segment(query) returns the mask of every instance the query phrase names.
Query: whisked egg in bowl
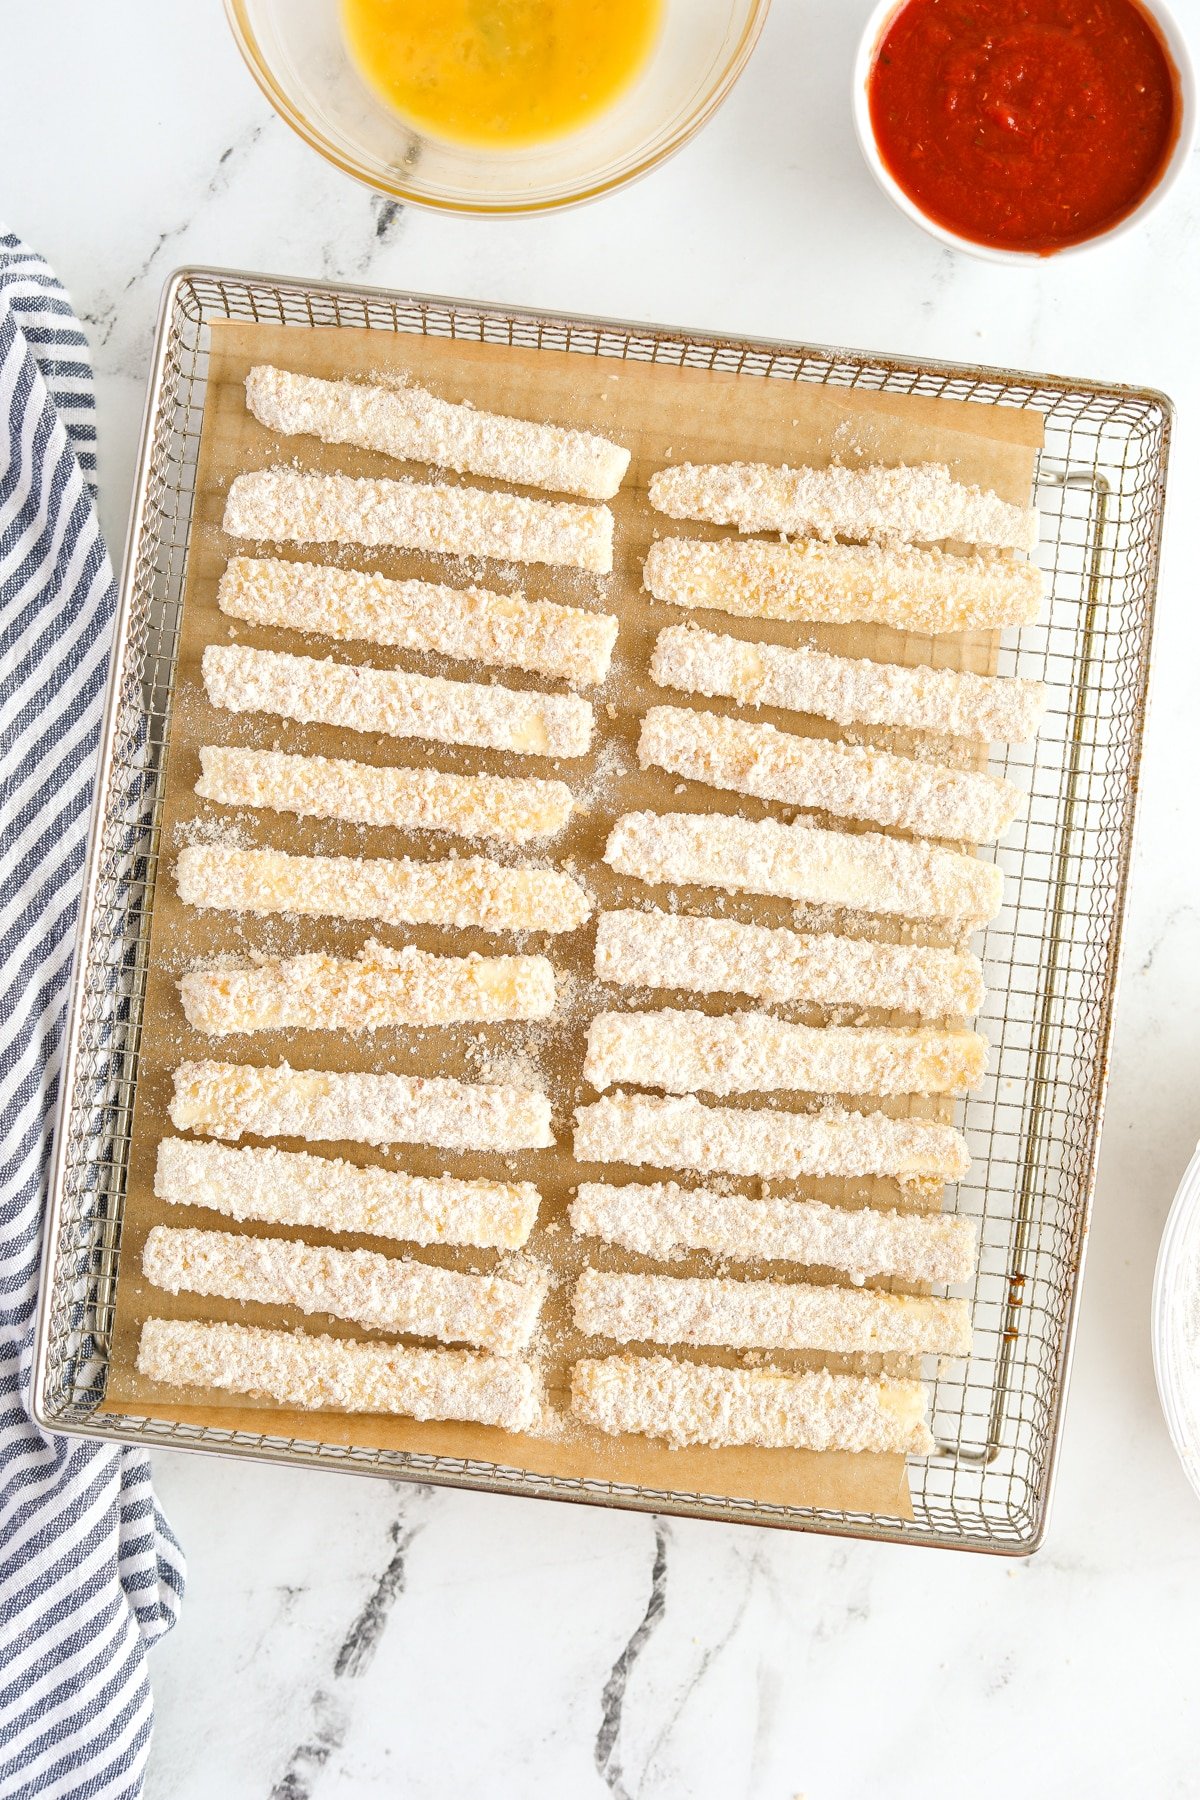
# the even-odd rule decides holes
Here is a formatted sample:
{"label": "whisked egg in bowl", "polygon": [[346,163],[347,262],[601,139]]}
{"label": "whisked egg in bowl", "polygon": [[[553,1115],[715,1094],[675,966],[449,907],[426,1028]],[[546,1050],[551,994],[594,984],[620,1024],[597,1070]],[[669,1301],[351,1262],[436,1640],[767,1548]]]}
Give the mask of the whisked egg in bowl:
{"label": "whisked egg in bowl", "polygon": [[614,190],[650,171],[700,130],[731,91],[754,49],[771,0],[610,0],[602,8],[569,0],[496,0],[487,7],[443,0],[225,0],[227,17],[250,71],[285,122],[336,167],[404,203],[479,215],[532,213],[569,206]]}

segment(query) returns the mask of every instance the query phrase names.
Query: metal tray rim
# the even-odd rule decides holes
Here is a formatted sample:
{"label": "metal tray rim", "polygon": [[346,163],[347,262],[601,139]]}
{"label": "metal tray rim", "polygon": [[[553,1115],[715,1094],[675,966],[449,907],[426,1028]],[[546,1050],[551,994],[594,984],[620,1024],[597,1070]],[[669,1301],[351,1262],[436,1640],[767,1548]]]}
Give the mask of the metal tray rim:
{"label": "metal tray rim", "polygon": [[1126,924],[1154,622],[1154,597],[1163,530],[1162,496],[1176,411],[1170,395],[1152,387],[1049,375],[1032,371],[718,331],[328,280],[286,276],[205,264],[184,264],[167,275],[160,301],[126,534],[76,944],[42,1243],[41,1279],[35,1333],[31,1408],[42,1429],[69,1436],[144,1445],[345,1472],[639,1511],[669,1510],[674,1515],[710,1519],[713,1514],[666,1490],[646,1490],[638,1498],[587,1491],[537,1491],[504,1479],[498,1466],[491,1482],[393,1465],[370,1465],[354,1458],[318,1460],[261,1441],[243,1446],[161,1440],[133,1415],[105,1415],[105,1423],[61,1423],[45,1404],[50,1337],[50,1272],[63,1209],[66,1150],[65,1111],[77,1068],[82,1020],[83,947],[87,944],[94,918],[102,820],[116,732],[120,674],[134,595],[138,548],[148,505],[148,479],[174,309],[180,290],[203,279],[268,286],[280,294],[344,296],[391,305],[411,304],[537,324],[555,322],[589,330],[660,336],[675,342],[722,346],[979,383],[993,382],[1070,396],[1132,400],[1159,411],[1161,422],[1156,478],[1159,498],[1150,545],[1153,573],[1136,687],[1143,712],[1128,766],[1103,1023],[1097,1050],[1096,1108],[1090,1125],[1087,1168],[1077,1220],[1080,1246],[1063,1331],[1044,1461],[1032,1503],[1029,1529],[1011,1542],[986,1542],[881,1518],[865,1530],[849,1515],[842,1524],[806,1511],[754,1520],[739,1516],[733,1501],[728,1522],[1026,1558],[1043,1545],[1057,1479],[1067,1392],[1077,1336],[1080,1300],[1103,1124]]}

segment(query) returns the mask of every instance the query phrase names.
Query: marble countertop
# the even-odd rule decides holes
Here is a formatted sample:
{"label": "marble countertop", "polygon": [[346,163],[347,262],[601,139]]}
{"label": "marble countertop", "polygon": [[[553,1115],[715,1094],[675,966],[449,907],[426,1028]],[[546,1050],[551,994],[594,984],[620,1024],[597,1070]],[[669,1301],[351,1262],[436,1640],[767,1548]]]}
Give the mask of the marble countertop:
{"label": "marble countertop", "polygon": [[[152,1656],[158,1720],[147,1791],[153,1800],[331,1800],[335,1796],[549,1800],[958,1800],[965,1795],[1196,1795],[1194,1621],[1200,1596],[1200,1508],[1175,1461],[1157,1405],[1148,1336],[1156,1242],[1175,1186],[1200,1133],[1196,996],[1200,948],[1200,851],[1192,768],[1200,628],[1193,569],[1200,554],[1196,301],[1200,279],[1200,198],[1195,171],[1143,234],[1090,256],[1011,269],[957,257],[911,227],[876,191],[854,147],[845,89],[866,0],[779,0],[748,74],[709,131],[655,177],[595,207],[544,221],[476,223],[399,210],[329,170],[270,113],[238,61],[218,8],[60,0],[58,5],[4,9],[0,160],[5,220],[52,259],[94,338],[99,383],[103,522],[119,555],[158,294],[174,265],[207,262],[1133,381],[1165,388],[1181,409],[1128,950],[1082,1319],[1054,1514],[1046,1548],[1028,1564],[693,1524],[160,1454],[159,1492],[187,1548],[192,1573],[182,1624]],[[1175,0],[1184,25],[1200,37],[1200,0]]]}

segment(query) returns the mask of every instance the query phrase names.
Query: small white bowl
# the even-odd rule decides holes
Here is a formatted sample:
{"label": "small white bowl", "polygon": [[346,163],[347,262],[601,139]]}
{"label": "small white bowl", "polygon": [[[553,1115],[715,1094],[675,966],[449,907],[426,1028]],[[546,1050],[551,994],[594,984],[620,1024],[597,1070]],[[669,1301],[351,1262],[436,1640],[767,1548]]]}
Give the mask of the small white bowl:
{"label": "small white bowl", "polygon": [[1196,1327],[1200,1316],[1200,1148],[1183,1176],[1165,1225],[1155,1271],[1152,1306],[1152,1348],[1158,1391],[1171,1439],[1194,1489],[1200,1496],[1200,1333]]}
{"label": "small white bowl", "polygon": [[1184,171],[1197,136],[1197,91],[1195,70],[1182,32],[1163,0],[1139,0],[1158,27],[1178,76],[1181,114],[1179,134],[1170,159],[1158,181],[1134,210],[1108,229],[1080,242],[1047,252],[997,248],[960,235],[928,216],[893,178],[880,153],[870,117],[868,85],[877,49],[889,25],[908,0],[878,0],[867,20],[854,65],[852,99],[854,123],[862,154],[881,189],[914,223],[945,244],[979,258],[1000,263],[1017,264],[1084,252],[1134,231],[1161,204]]}

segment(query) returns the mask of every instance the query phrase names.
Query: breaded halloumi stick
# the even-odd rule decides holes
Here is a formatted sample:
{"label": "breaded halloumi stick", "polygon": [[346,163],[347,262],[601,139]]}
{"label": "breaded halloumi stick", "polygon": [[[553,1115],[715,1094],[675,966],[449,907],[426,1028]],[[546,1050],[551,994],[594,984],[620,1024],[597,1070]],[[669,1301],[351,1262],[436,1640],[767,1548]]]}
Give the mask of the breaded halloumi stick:
{"label": "breaded halloumi stick", "polygon": [[234,645],[208,644],[202,656],[202,674],[211,704],[238,713],[259,712],[381,736],[469,746],[522,754],[570,758],[584,755],[590,744],[595,721],[590,703],[573,694],[561,695],[511,689],[493,683],[471,683]]}
{"label": "breaded halloumi stick", "polygon": [[963,1300],[898,1295],[867,1288],[771,1281],[747,1281],[602,1271],[589,1267],[579,1276],[574,1293],[574,1320],[580,1332],[620,1342],[744,1349],[804,1349],[833,1353],[965,1355],[971,1341],[969,1310]]}
{"label": "breaded halloumi stick", "polygon": [[966,671],[884,663],[732,637],[686,624],[663,628],[657,639],[650,664],[652,681],[661,686],[808,714],[847,726],[858,723],[918,729],[970,739],[1021,742],[1034,737],[1048,697],[1045,683],[1016,677],[982,676]]}
{"label": "breaded halloumi stick", "polygon": [[982,966],[976,956],[946,949],[849,938],[831,933],[809,934],[721,919],[655,911],[619,910],[599,915],[594,968],[599,979],[625,986],[685,990],[702,993],[744,993],[770,1002],[806,1001],[820,1005],[888,1008],[930,1017],[969,1016],[978,1010],[984,997]]}
{"label": "breaded halloumi stick", "polygon": [[768,895],[906,917],[985,921],[999,913],[1004,883],[996,865],[927,843],[898,840],[874,833],[853,834],[767,820],[752,822],[728,815],[644,812],[621,815],[609,835],[603,858],[612,868],[651,884],[687,884]]}
{"label": "breaded halloumi stick", "polygon": [[594,1017],[589,1028],[583,1077],[599,1090],[626,1083],[677,1093],[737,1094],[788,1090],[822,1094],[880,1095],[960,1093],[979,1086],[986,1072],[987,1040],[964,1028],[811,1027],[752,1010],[718,1014],[665,1008],[646,1012],[603,1012]]}
{"label": "breaded halloumi stick", "polygon": [[218,585],[218,606],[229,616],[253,623],[317,634],[343,641],[362,641],[417,652],[434,652],[462,662],[520,669],[584,686],[605,680],[619,629],[616,616],[477,588],[459,589],[420,580],[398,580],[322,564],[238,557],[229,561]]}
{"label": "breaded halloumi stick", "polygon": [[670,1260],[695,1249],[735,1262],[777,1261],[836,1270],[856,1281],[890,1276],[914,1283],[957,1283],[970,1279],[976,1263],[976,1233],[973,1221],[960,1215],[860,1208],[848,1209],[805,1198],[754,1199],[665,1183],[616,1185],[581,1183],[569,1212],[572,1230],[659,1260]]}
{"label": "breaded halloumi stick", "polygon": [[795,467],[736,462],[710,465],[679,464],[653,473],[649,486],[650,505],[671,517],[734,525],[744,532],[765,532],[833,538],[901,540],[921,544],[953,541],[985,547],[1033,551],[1038,541],[1039,520],[1036,510],[1006,503],[993,492],[954,481],[945,464]]}
{"label": "breaded halloumi stick", "polygon": [[614,1357],[580,1360],[572,1371],[571,1408],[574,1418],[609,1434],[642,1434],[681,1446],[693,1444],[928,1455],[934,1442],[926,1423],[927,1392],[918,1381],[859,1377],[818,1370],[794,1374],[772,1369],[734,1369],[677,1361],[664,1357]]}
{"label": "breaded halloumi stick", "polygon": [[629,465],[630,451],[600,436],[579,430],[500,415],[441,399],[418,385],[329,380],[257,364],[245,378],[248,409],[268,428],[284,434],[311,434],[328,443],[343,444],[507,482],[602,499],[616,495]]}
{"label": "breaded halloumi stick", "polygon": [[818,1114],[704,1105],[693,1096],[664,1098],[619,1093],[577,1109],[573,1152],[578,1162],[682,1169],[701,1174],[719,1173],[766,1178],[893,1176],[904,1182],[960,1179],[971,1165],[964,1140],[952,1126],[924,1120],[828,1108]]}
{"label": "breaded halloumi stick", "polygon": [[351,857],[295,856],[267,849],[238,849],[213,843],[185,846],[176,863],[176,881],[184,904],[235,912],[321,916],[399,924],[433,924],[497,932],[520,931],[566,932],[578,928],[591,912],[591,901],[582,886],[560,870],[505,866],[476,856],[429,862],[407,859],[366,859]]}
{"label": "breaded halloumi stick", "polygon": [[291,1307],[307,1314],[322,1313],[375,1329],[479,1347],[507,1356],[526,1348],[533,1336],[546,1288],[545,1273],[530,1266],[526,1280],[460,1272],[371,1251],[333,1249],[296,1240],[155,1225],[147,1235],[142,1262],[143,1275],[151,1284],[173,1293],[186,1292],[240,1302]]}
{"label": "breaded halloumi stick", "polygon": [[279,1225],[314,1226],[327,1231],[392,1238],[424,1245],[446,1243],[482,1248],[516,1249],[525,1245],[537,1216],[541,1196],[532,1184],[456,1179],[447,1175],[422,1177],[376,1165],[358,1166],[342,1160],[268,1147],[234,1149],[219,1143],[168,1138],[159,1143],[154,1188],[156,1197],[170,1204],[203,1207],[239,1221],[250,1220]]}
{"label": "breaded halloumi stick", "polygon": [[249,962],[210,964],[186,972],[179,984],[185,1014],[193,1028],[212,1034],[295,1028],[358,1032],[399,1025],[421,1027],[476,1021],[546,1018],[553,1012],[555,993],[553,965],[543,956],[445,956],[422,952],[411,946],[397,950],[370,940],[353,960],[315,952],[286,958],[263,956]]}
{"label": "breaded halloumi stick", "polygon": [[183,1063],[175,1071],[170,1117],[176,1128],[235,1141],[243,1135],[377,1144],[414,1143],[457,1149],[507,1151],[551,1146],[550,1103],[540,1090],[501,1084],[471,1084],[447,1078],[378,1073],[301,1070],[203,1061]]}
{"label": "breaded halloumi stick", "polygon": [[404,480],[359,480],[344,476],[304,473],[284,468],[237,475],[228,491],[222,528],[232,536],[253,540],[305,544],[336,543],[367,548],[388,546],[454,556],[575,567],[606,575],[612,568],[613,516],[607,506],[529,499],[513,494],[447,484],[430,485]]}
{"label": "breaded halloumi stick", "polygon": [[206,1388],[264,1396],[285,1407],[353,1413],[399,1414],[422,1420],[463,1420],[521,1432],[535,1427],[541,1414],[531,1366],[523,1361],[465,1351],[409,1348],[395,1344],[350,1340],[226,1324],[150,1318],[142,1326],[137,1361],[138,1372],[147,1379],[175,1386]]}
{"label": "breaded halloumi stick", "polygon": [[559,833],[569,821],[574,804],[570,788],[563,782],[539,778],[450,773],[424,768],[367,765],[359,762],[240,747],[204,745],[200,750],[201,776],[196,785],[197,795],[226,806],[259,808],[313,817],[467,837],[488,837],[516,843]]}
{"label": "breaded halloumi stick", "polygon": [[667,538],[651,544],[644,568],[645,585],[655,599],[676,606],[708,609],[746,617],[834,623],[877,623],[912,632],[936,634],[976,629],[993,630],[1030,623],[1039,615],[1045,580],[1035,564],[997,556],[951,556],[937,550],[799,541],[781,544],[755,540],[702,540]]}
{"label": "breaded halloumi stick", "polygon": [[690,708],[656,706],[643,719],[638,747],[639,763],[725,790],[847,818],[867,820],[931,838],[983,844],[1003,836],[1022,808],[1024,797],[1013,783],[989,774],[778,730],[770,724],[750,722]]}

